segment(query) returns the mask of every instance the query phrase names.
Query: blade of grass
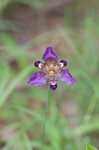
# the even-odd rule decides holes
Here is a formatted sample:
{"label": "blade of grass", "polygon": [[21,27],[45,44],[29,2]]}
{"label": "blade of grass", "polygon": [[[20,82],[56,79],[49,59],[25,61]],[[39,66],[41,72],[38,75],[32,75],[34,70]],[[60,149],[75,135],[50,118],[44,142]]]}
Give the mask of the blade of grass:
{"label": "blade of grass", "polygon": [[29,139],[26,134],[22,135],[24,136],[24,144],[27,150],[33,150],[32,147],[32,145]]}
{"label": "blade of grass", "polygon": [[7,76],[3,78],[1,82],[0,89],[0,98],[2,94],[4,92],[6,92],[4,90],[9,79],[9,76]]}
{"label": "blade of grass", "polygon": [[30,110],[29,109],[17,106],[12,106],[15,108],[19,110],[25,112],[23,113],[28,113],[40,121],[43,121],[43,117],[41,117],[41,115],[37,113],[33,112]]}
{"label": "blade of grass", "polygon": [[[9,89],[8,87],[2,95],[0,101],[0,107],[4,104],[6,100],[12,91],[13,91],[17,84],[19,84],[22,80],[24,78],[29,74],[30,71],[31,73],[32,67],[30,66],[26,68],[18,75],[17,76],[15,79],[15,81],[14,79],[10,85],[9,84]],[[25,82],[26,84],[26,81]]]}
{"label": "blade of grass", "polygon": [[76,138],[75,137],[83,135],[94,131],[98,131],[99,129],[99,119],[96,119],[92,120],[87,123],[83,125],[81,125],[72,130],[68,129],[68,130],[65,131],[68,132],[66,131],[70,132],[65,134],[69,136],[68,137],[72,138]]}
{"label": "blade of grass", "polygon": [[25,55],[28,56],[26,55],[31,56],[34,58],[34,59],[38,57],[33,53],[24,49],[23,47],[18,45],[14,39],[9,35],[5,33],[0,33],[0,36],[2,40],[4,43],[5,44],[1,47],[0,48],[6,49],[6,52],[7,50],[10,54],[10,55],[14,56],[12,55],[16,56]]}

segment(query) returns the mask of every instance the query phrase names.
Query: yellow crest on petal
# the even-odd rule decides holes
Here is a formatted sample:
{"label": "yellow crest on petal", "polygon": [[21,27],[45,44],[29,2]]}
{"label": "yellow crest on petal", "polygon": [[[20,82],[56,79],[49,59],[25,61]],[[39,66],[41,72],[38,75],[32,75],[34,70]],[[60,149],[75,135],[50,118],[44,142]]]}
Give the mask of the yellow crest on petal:
{"label": "yellow crest on petal", "polygon": [[38,68],[42,68],[42,64],[40,62],[38,66],[40,67]]}
{"label": "yellow crest on petal", "polygon": [[59,64],[62,68],[64,64],[62,62]]}
{"label": "yellow crest on petal", "polygon": [[55,83],[56,82],[51,82],[51,86],[52,84],[54,87]]}

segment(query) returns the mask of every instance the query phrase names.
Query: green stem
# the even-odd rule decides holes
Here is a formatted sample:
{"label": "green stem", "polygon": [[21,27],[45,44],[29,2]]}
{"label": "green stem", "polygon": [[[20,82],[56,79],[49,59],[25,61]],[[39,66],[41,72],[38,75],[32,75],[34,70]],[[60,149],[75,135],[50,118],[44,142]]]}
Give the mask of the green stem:
{"label": "green stem", "polygon": [[50,86],[48,84],[48,94],[47,98],[46,105],[44,112],[44,117],[42,129],[42,138],[43,150],[44,150],[45,138],[46,134],[45,136],[46,132],[46,127],[47,115],[49,102],[50,96]]}

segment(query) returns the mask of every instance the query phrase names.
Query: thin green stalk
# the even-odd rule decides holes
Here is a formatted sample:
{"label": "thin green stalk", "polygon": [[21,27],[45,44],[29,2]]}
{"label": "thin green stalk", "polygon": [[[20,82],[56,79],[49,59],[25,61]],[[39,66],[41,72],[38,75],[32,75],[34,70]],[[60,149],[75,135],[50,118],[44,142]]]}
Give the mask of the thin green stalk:
{"label": "thin green stalk", "polygon": [[85,119],[85,122],[89,121],[92,113],[93,113],[94,110],[96,105],[97,100],[97,96],[95,94],[92,98],[92,99],[88,107],[86,115],[84,121]]}
{"label": "thin green stalk", "polygon": [[44,117],[42,129],[42,138],[43,150],[44,148],[45,141],[46,131],[46,123],[47,119],[48,109],[50,97],[50,86],[48,84],[48,94],[47,98],[46,105],[44,112]]}

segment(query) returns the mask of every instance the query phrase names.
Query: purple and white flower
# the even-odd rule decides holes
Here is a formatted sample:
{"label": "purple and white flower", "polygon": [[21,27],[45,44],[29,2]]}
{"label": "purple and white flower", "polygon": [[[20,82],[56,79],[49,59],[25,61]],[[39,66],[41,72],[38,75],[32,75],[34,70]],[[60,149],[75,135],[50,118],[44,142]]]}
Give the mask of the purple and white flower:
{"label": "purple and white flower", "polygon": [[59,80],[67,84],[76,84],[76,80],[74,79],[70,73],[69,69],[65,69],[63,68],[67,66],[67,61],[63,60],[62,59],[59,63],[58,61],[58,57],[54,51],[52,47],[47,47],[47,48],[42,58],[44,61],[44,63],[39,61],[37,61],[34,63],[35,67],[36,67],[41,71],[37,72],[34,72],[36,73],[32,74],[28,82],[28,84],[35,86],[39,86],[47,84],[49,84],[51,89],[54,90],[56,90],[58,81]]}

